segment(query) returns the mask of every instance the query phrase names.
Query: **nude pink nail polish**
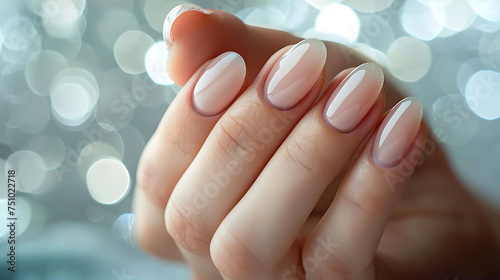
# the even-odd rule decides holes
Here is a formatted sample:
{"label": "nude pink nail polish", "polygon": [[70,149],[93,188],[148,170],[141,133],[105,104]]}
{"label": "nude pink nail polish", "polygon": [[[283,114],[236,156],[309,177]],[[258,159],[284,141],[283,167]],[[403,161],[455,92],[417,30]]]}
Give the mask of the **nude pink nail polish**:
{"label": "nude pink nail polish", "polygon": [[378,129],[374,144],[372,154],[372,158],[377,165],[387,168],[396,166],[402,161],[418,133],[422,119],[423,109],[421,102],[416,97],[410,97],[402,100],[391,109]]}
{"label": "nude pink nail polish", "polygon": [[244,60],[240,55],[234,52],[227,52],[220,55],[211,62],[206,69],[197,82],[193,91],[193,106],[201,115],[208,116],[213,116],[222,112],[232,101],[241,89],[246,75],[246,69]]}
{"label": "nude pink nail polish", "polygon": [[322,41],[315,39],[306,39],[297,44],[284,54],[274,66],[271,71],[265,83],[263,92],[265,98],[271,106],[279,110],[285,110],[290,109],[296,105],[309,91],[317,81],[323,69],[326,59],[326,48]]}
{"label": "nude pink nail polish", "polygon": [[337,87],[333,92],[325,107],[324,116],[327,123],[334,129],[342,133],[347,133],[351,132],[357,127],[368,111],[372,108],[378,97],[382,88],[384,78],[383,73],[379,66],[373,63],[366,63],[361,65],[351,72]]}
{"label": "nude pink nail polish", "polygon": [[168,48],[172,48],[173,44],[170,32],[171,27],[176,18],[183,13],[189,11],[194,11],[202,13],[208,15],[212,13],[196,5],[188,3],[189,4],[182,4],[177,6],[172,9],[166,17],[164,22],[163,29],[163,36],[164,40],[167,45]]}

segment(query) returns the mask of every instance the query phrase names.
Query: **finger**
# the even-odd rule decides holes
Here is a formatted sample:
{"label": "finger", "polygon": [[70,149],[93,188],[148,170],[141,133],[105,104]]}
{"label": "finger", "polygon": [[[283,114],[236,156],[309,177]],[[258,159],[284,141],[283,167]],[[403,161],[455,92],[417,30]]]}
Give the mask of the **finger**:
{"label": "finger", "polygon": [[398,199],[402,194],[422,151],[425,142],[426,132],[421,122],[422,118],[422,104],[415,98],[407,98],[398,103],[386,116],[375,133],[370,138],[343,181],[337,194],[331,206],[311,235],[305,246],[302,258],[307,279],[376,279],[376,274],[374,263],[374,257],[389,215]]}
{"label": "finger", "polygon": [[[247,65],[249,81],[252,82],[268,59],[276,52],[286,46],[298,43],[302,39],[284,31],[269,29],[245,24],[241,19],[234,15],[223,11],[202,9],[201,7],[191,4],[177,6],[167,19],[164,28],[165,38],[170,38],[172,46],[167,65],[169,75],[177,84],[184,85],[197,69],[206,61],[226,51],[234,51],[242,55]],[[325,67],[326,80],[330,81],[341,71],[346,68],[359,65],[366,60],[353,49],[331,42],[324,42],[328,51],[327,63]],[[189,11],[181,14],[180,10]]]}
{"label": "finger", "polygon": [[165,216],[167,229],[179,246],[183,249],[190,266],[201,271],[211,266],[214,271],[216,270],[210,258],[209,247],[213,234],[225,216],[243,195],[293,127],[311,106],[318,96],[323,84],[322,71],[326,57],[326,51],[321,41],[313,39],[303,41],[283,54],[285,50],[276,54],[263,69],[258,78],[227,111],[221,118],[207,139],[197,156],[177,184],[167,205]]}
{"label": "finger", "polygon": [[[344,167],[362,142],[376,124],[383,112],[384,105],[383,98],[380,94],[383,82],[383,71],[374,64],[363,64],[350,73],[331,94],[331,98],[323,98],[298,124],[276,152],[247,193],[232,210],[218,229],[211,244],[212,256],[217,267],[231,279],[240,279],[241,275],[246,275],[245,279],[280,279],[284,271],[293,264],[298,264],[300,250],[297,246],[292,246],[309,215],[326,187]],[[258,260],[244,267],[231,266],[229,258],[243,264],[250,256]]]}
{"label": "finger", "polygon": [[144,151],[138,167],[138,186],[135,197],[134,208],[136,223],[136,239],[141,246],[155,255],[167,258],[172,256],[168,249],[173,243],[166,231],[164,220],[164,210],[172,190],[179,179],[192,161],[221,114],[239,92],[245,77],[245,67],[243,59],[237,54],[232,51],[221,55],[212,61],[207,62],[192,78],[180,92],[168,109]]}

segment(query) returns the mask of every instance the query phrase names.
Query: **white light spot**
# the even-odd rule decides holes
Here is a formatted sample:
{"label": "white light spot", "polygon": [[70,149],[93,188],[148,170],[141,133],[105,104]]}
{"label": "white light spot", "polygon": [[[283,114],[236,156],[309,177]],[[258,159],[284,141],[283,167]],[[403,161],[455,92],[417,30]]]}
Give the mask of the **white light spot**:
{"label": "white light spot", "polygon": [[500,118],[500,73],[489,70],[481,70],[472,75],[468,80],[465,91],[465,97],[470,108],[475,114],[484,119],[489,120]]}
{"label": "white light spot", "polygon": [[427,44],[417,39],[410,37],[400,37],[392,43],[387,52],[387,66],[391,73],[400,80],[408,82],[414,82],[419,80],[430,70],[432,59],[431,51]]}
{"label": "white light spot", "polygon": [[114,158],[104,158],[94,162],[88,170],[86,178],[88,189],[92,197],[98,202],[104,204],[114,204],[118,202],[126,196],[130,188],[130,177],[128,171],[121,161]]}
{"label": "white light spot", "polygon": [[115,236],[120,240],[125,242],[128,244],[133,244],[135,243],[134,234],[134,221],[135,219],[134,214],[129,213],[125,213],[125,214],[120,215],[118,219],[115,222],[112,227],[112,231]]}
{"label": "white light spot", "polygon": [[420,2],[428,6],[433,7],[438,7],[443,6],[447,4],[453,0],[417,0]]}
{"label": "white light spot", "polygon": [[163,26],[164,21],[167,14],[175,7],[182,4],[189,4],[185,1],[175,1],[153,0],[146,0],[144,4],[144,13],[147,20],[149,24],[155,31],[162,32]]}
{"label": "white light spot", "polygon": [[137,74],[141,73],[145,71],[144,59],[147,51],[154,43],[153,39],[145,33],[138,31],[132,30],[134,31],[128,31],[122,34],[117,40],[114,47],[114,56],[118,64],[123,71],[130,74]]}
{"label": "white light spot", "polygon": [[[22,235],[26,230],[30,224],[32,216],[32,212],[31,207],[27,200],[21,197],[16,197],[16,203],[15,207],[16,211],[16,216],[11,216],[18,218],[17,222],[16,233],[15,233],[17,237]],[[0,209],[6,209],[0,212],[0,217],[3,221],[7,221],[7,217],[8,213],[7,209],[8,205],[7,204],[7,200],[2,200],[0,203]],[[6,226],[0,227],[0,239],[3,243],[4,238],[7,238],[10,234],[10,228]]]}
{"label": "white light spot", "polygon": [[265,7],[249,8],[245,9],[239,12],[239,16],[243,18],[246,23],[258,26],[269,27],[281,27],[285,23],[286,19],[286,15],[279,9],[275,7],[269,6],[263,6]]}
{"label": "white light spot", "polygon": [[32,210],[30,205],[28,201],[25,199],[21,197],[17,197],[16,199],[17,209],[16,214],[18,218],[19,224],[18,222],[17,235],[20,236],[26,231],[31,222],[32,214]]}
{"label": "white light spot", "polygon": [[452,30],[456,31],[460,31],[464,30],[471,25],[474,21],[476,17],[476,13],[472,10],[466,1],[452,1],[444,6],[434,7],[433,12],[435,19],[444,26]]}
{"label": "white light spot", "polygon": [[56,52],[52,51],[44,50],[39,53],[36,57],[32,59],[27,63],[25,73],[26,81],[32,90],[36,93],[40,95],[46,96],[50,95],[50,88],[53,81],[57,74],[68,67],[68,64],[65,58],[60,54]]}
{"label": "white light spot", "polygon": [[366,13],[371,13],[379,11],[391,6],[394,0],[344,0],[344,3],[349,6],[358,11]]}
{"label": "white light spot", "polygon": [[334,3],[322,9],[316,19],[315,28],[319,33],[326,33],[334,35],[337,39],[336,41],[350,44],[355,42],[358,37],[360,29],[360,22],[356,13],[346,5]]}
{"label": "white light spot", "polygon": [[[0,241],[4,242],[5,239],[8,235],[10,230],[8,227],[4,226],[2,227],[0,227]],[[0,214],[0,218],[2,221],[6,221],[7,219],[7,211],[1,211]],[[0,200],[0,209],[7,209],[7,200]]]}
{"label": "white light spot", "polygon": [[56,38],[74,38],[80,36],[80,29],[85,22],[84,21],[82,15],[86,5],[85,0],[58,1],[48,0],[43,0],[38,11],[39,16],[43,19],[43,25],[47,33]]}
{"label": "white light spot", "polygon": [[406,32],[415,37],[422,40],[432,40],[440,33],[443,28],[443,24],[437,21],[433,15],[433,11],[432,8],[417,1],[407,1],[404,7],[401,15],[401,19],[402,25]]}
{"label": "white light spot", "polygon": [[[81,151],[78,158],[78,171],[81,177],[81,178],[85,178],[88,170],[91,165],[97,160],[103,157],[114,158],[121,160],[123,157],[123,141],[120,148],[120,143],[116,144],[112,144],[108,142],[104,142],[94,141],[90,143],[86,140],[81,142],[83,144],[88,143]],[[112,134],[118,134],[115,130]],[[121,137],[119,140],[122,141]],[[90,127],[95,127],[94,125]],[[120,149],[120,151],[117,150]]]}
{"label": "white light spot", "polygon": [[93,75],[89,72],[85,70],[76,68],[71,68],[63,71],[57,75],[51,88],[51,99],[52,111],[54,118],[64,125],[71,126],[78,126],[85,122],[89,117],[98,99],[99,89],[96,81]]}
{"label": "white light spot", "polygon": [[31,44],[35,38],[38,34],[32,22],[28,18],[24,17],[14,17],[7,20],[3,25],[1,29],[4,38],[3,43],[4,47],[10,50],[15,51],[19,51],[26,50]]}
{"label": "white light spot", "polygon": [[468,79],[475,73],[486,68],[482,60],[478,58],[472,58],[463,63],[458,70],[456,78],[456,82],[459,89],[461,93],[465,96],[465,91]]}
{"label": "white light spot", "polygon": [[152,80],[156,83],[162,85],[170,85],[174,83],[168,75],[166,65],[167,58],[169,53],[165,44],[163,41],[154,44],[147,52],[145,58],[145,66],[147,73]]}
{"label": "white light spot", "polygon": [[32,151],[26,150],[21,150],[11,154],[7,160],[6,167],[8,169],[12,169],[16,170],[16,176],[18,184],[16,185],[17,191],[30,193],[34,191],[42,185],[44,181],[46,176],[46,172],[47,168],[43,159],[37,154]]}
{"label": "white light spot", "polygon": [[89,108],[91,108],[91,101],[88,93],[85,88],[78,84],[63,84],[52,90],[51,99],[54,116],[57,119],[62,123],[71,126],[76,126],[81,124],[89,117]]}
{"label": "white light spot", "polygon": [[[0,159],[0,180],[2,180],[2,182],[6,182],[7,180],[6,161],[1,158]],[[0,204],[7,200],[8,191],[3,191],[1,192],[0,193]],[[0,231],[0,238],[1,236],[1,229]],[[2,209],[1,207],[0,209]]]}
{"label": "white light spot", "polygon": [[333,3],[339,3],[343,1],[341,0],[306,0],[309,4],[319,10],[323,9],[324,8]]}
{"label": "white light spot", "polygon": [[477,0],[473,1],[468,1],[469,4],[474,11],[481,17],[487,20],[492,22],[496,22],[500,21],[500,0]]}

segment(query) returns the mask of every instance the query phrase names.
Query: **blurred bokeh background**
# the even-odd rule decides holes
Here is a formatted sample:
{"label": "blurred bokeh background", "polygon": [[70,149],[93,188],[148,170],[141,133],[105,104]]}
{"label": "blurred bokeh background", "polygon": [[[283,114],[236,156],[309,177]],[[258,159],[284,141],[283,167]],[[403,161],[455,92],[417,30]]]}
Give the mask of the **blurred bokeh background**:
{"label": "blurred bokeh background", "polygon": [[[164,18],[173,7],[186,2],[162,0],[0,0],[0,185],[0,219],[5,222],[7,214],[6,169],[15,169],[17,182],[18,258],[16,275],[6,272],[6,250],[7,227],[0,226],[1,279],[189,279],[186,267],[173,263],[165,263],[141,253],[134,244],[131,232],[134,218],[130,211],[138,158],[162,115],[180,88],[169,79],[165,69],[166,50],[161,33]],[[426,117],[437,142],[442,142],[456,171],[474,193],[490,203],[500,205],[500,0],[267,0],[201,0],[192,2],[206,8],[219,9],[234,13],[247,23],[285,30],[304,37],[313,37],[345,43],[354,47],[387,68],[407,91],[423,100]]]}

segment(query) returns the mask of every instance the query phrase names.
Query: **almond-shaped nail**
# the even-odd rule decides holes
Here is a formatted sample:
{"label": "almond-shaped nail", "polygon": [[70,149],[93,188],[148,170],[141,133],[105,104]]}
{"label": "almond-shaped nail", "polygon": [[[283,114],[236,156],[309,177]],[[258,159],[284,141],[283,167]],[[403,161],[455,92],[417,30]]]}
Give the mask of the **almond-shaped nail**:
{"label": "almond-shaped nail", "polygon": [[272,69],[265,83],[263,93],[265,98],[272,107],[281,110],[291,109],[305,96],[317,81],[325,64],[327,55],[326,48],[322,41],[315,39],[307,39],[300,42],[294,46],[281,57]]}
{"label": "almond-shaped nail", "polygon": [[193,103],[194,107],[201,115],[208,116],[213,116],[222,112],[232,101],[241,89],[245,79],[246,71],[245,63],[242,57],[238,54],[234,52],[227,52],[220,55],[211,62],[199,79],[196,84],[193,93]]}
{"label": "almond-shaped nail", "polygon": [[377,132],[372,153],[372,157],[375,163],[380,166],[386,168],[394,167],[400,163],[410,148],[419,131],[422,118],[423,110],[421,102],[416,97],[410,97],[404,99],[394,106],[384,119]]}
{"label": "almond-shaped nail", "polygon": [[384,79],[383,72],[380,67],[373,63],[366,63],[361,65],[351,72],[334,90],[325,107],[324,116],[327,123],[334,129],[342,133],[348,133],[353,131],[358,125],[375,103],[381,91]]}
{"label": "almond-shaped nail", "polygon": [[170,30],[173,23],[178,16],[185,12],[190,11],[194,11],[209,15],[211,12],[204,9],[196,5],[192,4],[182,4],[173,8],[168,14],[165,19],[163,27],[163,36],[164,40],[167,45],[168,48],[171,48],[173,45],[173,43]]}

